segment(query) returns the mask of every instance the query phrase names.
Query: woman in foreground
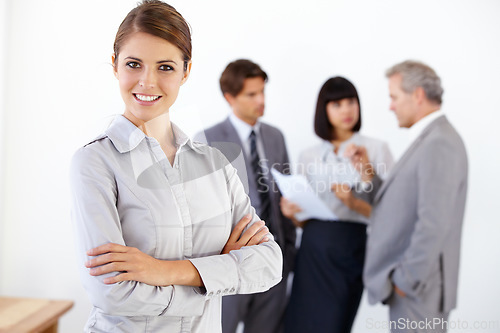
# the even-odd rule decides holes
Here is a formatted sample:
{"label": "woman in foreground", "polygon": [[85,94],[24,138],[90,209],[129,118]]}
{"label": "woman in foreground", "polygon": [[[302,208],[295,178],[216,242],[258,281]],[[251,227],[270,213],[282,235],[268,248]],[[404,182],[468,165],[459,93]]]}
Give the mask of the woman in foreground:
{"label": "woman in foreground", "polygon": [[189,28],[182,16],[172,7],[160,1],[144,1],[129,13],[120,26],[114,43],[113,68],[125,106],[123,115],[118,116],[104,133],[77,151],[72,162],[71,173],[72,195],[72,217],[76,226],[77,240],[82,262],[81,277],[93,307],[84,332],[221,332],[221,296],[265,291],[280,281],[282,266],[281,251],[262,221],[257,217],[234,169],[218,150],[191,141],[169,118],[169,110],[176,100],[180,87],[188,78],[191,68],[191,40]]}

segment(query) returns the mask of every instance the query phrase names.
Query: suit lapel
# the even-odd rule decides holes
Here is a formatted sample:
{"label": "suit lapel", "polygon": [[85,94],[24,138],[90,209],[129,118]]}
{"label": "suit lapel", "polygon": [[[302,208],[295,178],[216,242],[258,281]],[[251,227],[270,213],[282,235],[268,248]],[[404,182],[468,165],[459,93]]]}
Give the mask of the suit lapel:
{"label": "suit lapel", "polygon": [[224,122],[223,131],[224,129],[223,133],[224,139],[228,142],[233,142],[239,144],[242,148],[242,143],[239,136],[231,122],[228,116]]}
{"label": "suit lapel", "polygon": [[223,132],[224,139],[228,142],[232,142],[238,144],[241,150],[241,153],[243,156],[245,164],[247,176],[252,177],[253,177],[253,173],[251,167],[250,162],[243,148],[243,143],[242,143],[239,135],[228,117],[224,122],[224,127],[223,125],[224,133]]}
{"label": "suit lapel", "polygon": [[271,155],[276,151],[274,150],[272,146],[273,144],[273,140],[270,140],[267,136],[267,130],[266,126],[262,123],[261,122],[260,129],[260,133],[263,145],[265,157],[269,166],[274,164],[274,156]]}
{"label": "suit lapel", "polygon": [[377,204],[390,184],[394,180],[398,173],[410,158],[420,145],[426,136],[433,130],[441,124],[447,121],[446,116],[443,116],[438,118],[428,125],[412,144],[410,146],[403,155],[394,166],[392,170],[390,171],[388,176],[377,193],[374,200],[373,204]]}

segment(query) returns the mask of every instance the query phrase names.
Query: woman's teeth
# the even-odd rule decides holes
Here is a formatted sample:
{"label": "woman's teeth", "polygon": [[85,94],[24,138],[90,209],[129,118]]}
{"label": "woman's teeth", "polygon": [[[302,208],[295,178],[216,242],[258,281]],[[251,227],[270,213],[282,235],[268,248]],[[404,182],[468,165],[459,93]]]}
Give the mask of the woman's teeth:
{"label": "woman's teeth", "polygon": [[159,96],[149,96],[145,95],[135,94],[135,97],[140,100],[142,101],[151,102],[156,100],[161,97]]}

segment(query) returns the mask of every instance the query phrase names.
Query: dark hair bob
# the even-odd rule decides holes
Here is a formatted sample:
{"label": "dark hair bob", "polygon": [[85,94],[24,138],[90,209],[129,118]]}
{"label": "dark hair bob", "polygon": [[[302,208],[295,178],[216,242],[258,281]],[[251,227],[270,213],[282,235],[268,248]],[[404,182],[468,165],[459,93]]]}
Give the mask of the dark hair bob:
{"label": "dark hair bob", "polygon": [[359,106],[359,116],[358,121],[352,129],[354,132],[358,132],[361,127],[361,107],[357,91],[353,84],[348,80],[340,76],[336,76],[327,80],[323,85],[319,93],[317,103],[314,124],[315,133],[321,138],[328,141],[335,139],[334,134],[334,128],[328,119],[326,107],[330,101],[337,101],[346,98],[356,98]]}

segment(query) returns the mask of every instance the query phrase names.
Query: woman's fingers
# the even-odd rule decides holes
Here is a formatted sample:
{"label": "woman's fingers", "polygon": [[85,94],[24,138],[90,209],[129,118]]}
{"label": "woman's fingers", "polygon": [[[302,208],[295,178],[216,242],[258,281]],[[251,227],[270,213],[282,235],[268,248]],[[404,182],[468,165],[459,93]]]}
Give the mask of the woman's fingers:
{"label": "woman's fingers", "polygon": [[96,256],[111,252],[128,252],[126,251],[130,248],[129,247],[114,243],[109,243],[102,245],[87,251],[87,255],[92,256]]}
{"label": "woman's fingers", "polygon": [[268,241],[269,241],[269,238],[267,237],[265,237],[258,243],[259,245]]}
{"label": "woman's fingers", "polygon": [[333,185],[332,183],[331,190],[339,197],[344,197],[349,194],[351,193],[351,188],[348,184],[342,183],[334,183]]}
{"label": "woman's fingers", "polygon": [[251,225],[241,236],[238,242],[242,246],[246,246],[250,239],[256,234],[257,234],[262,227],[265,227],[265,222],[263,221],[257,221]]}
{"label": "woman's fingers", "polygon": [[230,235],[228,242],[232,242],[236,243],[240,237],[242,235],[243,231],[251,221],[251,214],[247,214],[237,223]]}
{"label": "woman's fingers", "polygon": [[262,243],[265,237],[269,232],[269,231],[268,227],[264,226],[247,242],[246,246],[257,245]]}
{"label": "woman's fingers", "polygon": [[280,207],[282,211],[283,215],[284,215],[289,218],[291,218],[296,214],[302,211],[302,210],[298,205],[287,199],[283,197],[282,196],[280,203]]}
{"label": "woman's fingers", "polygon": [[96,267],[91,268],[89,272],[90,275],[94,276],[98,276],[114,272],[120,272],[127,271],[128,265],[124,262],[112,262],[107,264]]}
{"label": "woman's fingers", "polygon": [[128,254],[120,253],[108,253],[101,255],[91,259],[86,262],[85,265],[87,268],[91,268],[107,264],[107,263],[125,261],[126,259],[126,255]]}
{"label": "woman's fingers", "polygon": [[[269,232],[265,226],[264,221],[257,221],[245,230],[245,229],[251,221],[251,216],[252,215],[248,214],[237,223],[223,249],[221,254],[226,254],[233,250],[237,250],[244,246],[248,246],[249,241],[257,234],[265,227],[267,231],[265,234]],[[258,241],[262,240],[262,235],[256,242],[251,244],[252,245],[260,244]]]}
{"label": "woman's fingers", "polygon": [[299,208],[301,207],[295,204],[292,204],[291,209],[294,215],[303,211],[301,210],[303,209]]}

